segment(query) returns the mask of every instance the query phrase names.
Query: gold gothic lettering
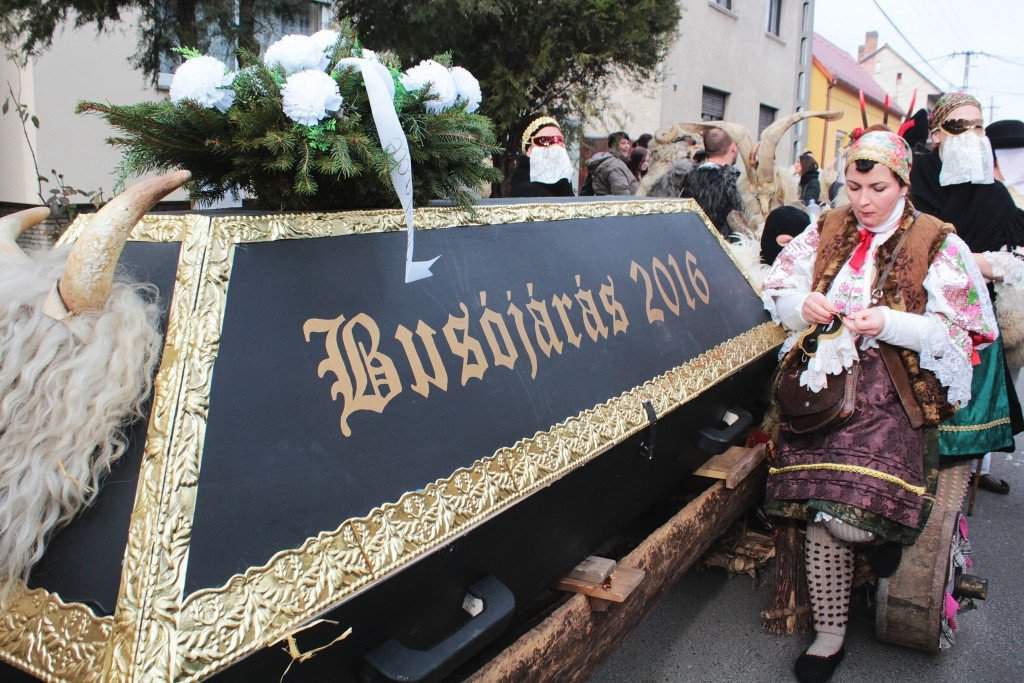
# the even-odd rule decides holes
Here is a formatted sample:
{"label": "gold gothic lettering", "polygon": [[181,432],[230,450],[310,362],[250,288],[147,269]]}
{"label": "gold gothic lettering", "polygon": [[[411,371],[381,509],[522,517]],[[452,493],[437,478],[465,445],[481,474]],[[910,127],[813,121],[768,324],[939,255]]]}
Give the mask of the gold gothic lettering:
{"label": "gold gothic lettering", "polygon": [[614,283],[610,274],[607,278],[607,284],[602,283],[599,292],[599,297],[603,306],[612,319],[612,329],[613,335],[625,334],[628,329],[629,323],[628,318],[623,307],[619,301],[615,299]]}
{"label": "gold gothic lettering", "polygon": [[425,398],[429,397],[431,383],[442,391],[447,391],[448,376],[434,339],[436,331],[420,319],[417,325],[416,332],[426,352],[431,368],[430,375],[425,371],[423,363],[416,347],[412,332],[402,324],[398,325],[394,336],[402,346],[413,374],[413,381],[410,385],[411,389]]}
{"label": "gold gothic lettering", "polygon": [[585,331],[594,343],[597,343],[599,337],[604,339],[608,338],[608,329],[601,317],[591,290],[581,290],[581,276],[576,273],[575,278],[577,289],[575,297],[581,308]]}
{"label": "gold gothic lettering", "polygon": [[565,330],[567,341],[575,347],[580,348],[582,336],[576,332],[568,315],[568,311],[573,307],[572,299],[563,293],[552,297],[552,305],[557,311],[564,330]]}
{"label": "gold gothic lettering", "polygon": [[[339,421],[341,433],[348,438],[352,433],[348,420],[353,413],[364,410],[381,413],[389,402],[402,391],[401,383],[393,361],[379,350],[380,332],[376,322],[368,315],[359,313],[343,326],[344,315],[330,320],[310,318],[303,325],[304,338],[308,344],[312,334],[324,334],[327,358],[320,362],[317,369],[318,377],[322,378],[329,373],[336,377],[330,389],[332,400],[342,397],[342,409]],[[356,338],[356,329],[362,329],[361,340]],[[366,336],[369,341],[369,347],[364,343]],[[340,347],[338,341],[340,335],[341,341]]]}
{"label": "gold gothic lettering", "polygon": [[563,350],[563,343],[558,337],[551,320],[546,303],[546,301],[533,299],[533,283],[527,283],[528,294],[530,298],[527,308],[534,320],[534,333],[537,340],[537,345],[547,358],[549,357],[553,349],[557,354],[561,354]]}
{"label": "gold gothic lettering", "polygon": [[[463,316],[457,317],[450,314],[447,322],[442,329],[452,353],[462,359],[461,385],[465,386],[470,378],[482,379],[488,367],[487,361],[480,342],[469,334],[469,317],[466,305],[460,302],[459,307]],[[461,338],[457,335],[461,332]]]}
{"label": "gold gothic lettering", "polygon": [[486,292],[480,292],[479,296],[483,312],[480,319],[480,324],[491,352],[495,365],[513,369],[518,357],[518,353],[504,318],[498,313],[491,309],[487,308],[487,299]]}
{"label": "gold gothic lettering", "polygon": [[506,290],[506,295],[509,302],[506,312],[513,318],[517,332],[529,359],[531,368],[531,379],[535,379],[537,372],[537,358],[531,341],[527,333],[523,312],[518,306],[511,301],[511,291]]}
{"label": "gold gothic lettering", "polygon": [[[567,344],[578,349],[585,335],[596,345],[614,335],[626,335],[631,324],[625,308],[617,298],[613,275],[606,275],[595,290],[582,288],[582,275],[574,275],[576,292],[536,296],[534,282],[526,282],[527,301],[523,308],[513,301],[512,290],[506,290],[507,307],[503,313],[488,307],[487,291],[479,291],[480,315],[473,314],[479,334],[472,333],[470,311],[465,303],[458,302],[459,315],[450,314],[441,331],[449,353],[461,360],[460,383],[463,387],[472,379],[482,380],[491,364],[513,370],[523,354],[529,362],[531,379],[538,377],[538,350],[547,358],[565,353]],[[307,344],[315,334],[324,334],[324,357],[316,368],[319,379],[331,376],[330,394],[333,401],[341,399],[340,430],[344,437],[352,436],[350,417],[360,411],[381,412],[403,390],[403,382],[391,357],[380,349],[381,332],[375,320],[364,312],[347,319],[342,315],[332,319],[308,318],[301,327]],[[681,317],[685,307],[695,311],[698,301],[706,305],[711,301],[710,286],[693,253],[686,250],[680,260],[671,254],[650,259],[650,269],[630,260],[629,277],[643,288],[645,314],[649,323],[664,323],[666,309],[675,317]],[[432,391],[448,392],[450,372],[438,342],[438,331],[420,319],[413,330],[399,323],[393,335],[407,360],[406,386],[426,400]],[[555,324],[552,307],[560,324]],[[583,335],[576,329],[581,322]]]}

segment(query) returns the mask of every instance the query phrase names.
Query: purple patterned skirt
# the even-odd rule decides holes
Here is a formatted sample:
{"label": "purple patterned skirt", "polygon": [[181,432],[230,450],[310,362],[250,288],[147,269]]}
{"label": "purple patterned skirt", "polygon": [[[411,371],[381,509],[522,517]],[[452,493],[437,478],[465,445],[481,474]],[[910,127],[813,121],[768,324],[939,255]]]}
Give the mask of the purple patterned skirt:
{"label": "purple patterned skirt", "polygon": [[767,494],[769,499],[794,502],[812,500],[826,501],[855,507],[906,527],[919,528],[927,513],[924,456],[926,437],[925,430],[912,428],[877,348],[861,352],[855,413],[845,424],[834,430],[798,435],[783,430],[780,436],[780,447],[769,471]]}

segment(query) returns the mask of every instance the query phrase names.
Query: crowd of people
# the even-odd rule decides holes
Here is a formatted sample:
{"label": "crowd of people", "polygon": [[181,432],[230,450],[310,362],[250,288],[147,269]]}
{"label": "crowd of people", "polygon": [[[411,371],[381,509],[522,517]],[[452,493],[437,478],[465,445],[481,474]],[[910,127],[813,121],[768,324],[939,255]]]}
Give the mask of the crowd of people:
{"label": "crowd of people", "polygon": [[[1024,423],[1013,381],[1022,371],[1006,362],[1008,346],[1020,357],[1021,332],[1008,322],[1021,312],[1002,308],[994,284],[1024,289],[1024,121],[998,121],[985,128],[979,101],[966,93],[949,93],[929,112],[921,110],[894,132],[880,124],[856,131],[838,161],[836,179],[824,187],[818,163],[810,151],[800,155],[793,169],[799,201],[771,210],[759,230],[763,301],[772,318],[792,333],[783,348],[774,394],[779,426],[770,461],[766,505],[770,513],[806,522],[805,562],[816,636],[794,667],[800,682],[827,682],[842,659],[855,551],[864,552],[879,578],[897,571],[904,548],[916,541],[929,516],[941,467],[966,460],[979,463],[974,480],[984,490],[1008,495],[1011,486],[990,471],[991,452],[1011,452]],[[673,195],[694,198],[723,236],[734,234],[732,216],[743,211],[735,142],[723,128],[706,128]],[[556,121],[546,119],[528,127],[523,137],[523,158],[512,186],[518,195],[572,194],[573,167]],[[581,195],[635,195],[651,163],[650,135],[633,140],[621,130],[608,136],[608,150],[590,156]],[[812,414],[793,407],[795,395],[804,406],[819,404],[827,409]]]}

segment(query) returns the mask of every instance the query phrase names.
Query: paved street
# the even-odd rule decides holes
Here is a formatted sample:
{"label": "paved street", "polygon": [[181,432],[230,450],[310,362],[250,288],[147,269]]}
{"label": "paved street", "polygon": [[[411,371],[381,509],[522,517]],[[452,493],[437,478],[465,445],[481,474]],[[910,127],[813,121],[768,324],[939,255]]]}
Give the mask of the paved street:
{"label": "paved street", "polygon": [[[994,456],[993,475],[1009,480],[1013,489],[1008,497],[980,491],[974,515],[970,519],[976,573],[990,579],[990,599],[977,610],[961,615],[957,646],[935,657],[875,641],[871,616],[862,609],[851,619],[846,658],[832,680],[836,683],[872,683],[906,681],[996,683],[1024,680],[1024,649],[1019,645],[1024,632],[1024,588],[1021,577],[1024,564],[1024,443],[1018,439],[1018,453]],[[769,604],[769,582],[755,590],[749,577],[729,576],[720,570],[696,570],[675,585],[594,676],[591,683],[608,683],[792,681],[791,664],[810,640],[809,636],[773,636],[762,631],[758,612]]]}

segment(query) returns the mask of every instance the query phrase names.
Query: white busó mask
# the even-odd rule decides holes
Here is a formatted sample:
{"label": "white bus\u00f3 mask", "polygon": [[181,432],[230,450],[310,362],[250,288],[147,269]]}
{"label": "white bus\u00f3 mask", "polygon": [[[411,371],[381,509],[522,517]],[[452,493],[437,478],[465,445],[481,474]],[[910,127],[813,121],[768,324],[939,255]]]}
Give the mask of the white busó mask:
{"label": "white bus\u00f3 mask", "polygon": [[986,136],[980,136],[969,132],[958,135],[949,135],[941,142],[940,153],[942,164],[939,177],[940,186],[947,186],[965,183],[990,184],[994,182],[994,173],[993,155],[990,142]]}
{"label": "white bus\u00f3 mask", "polygon": [[564,178],[571,181],[575,170],[565,147],[561,145],[551,145],[546,147],[536,146],[529,152],[530,164],[530,181],[548,184],[553,184]]}

